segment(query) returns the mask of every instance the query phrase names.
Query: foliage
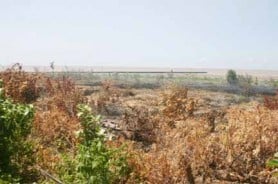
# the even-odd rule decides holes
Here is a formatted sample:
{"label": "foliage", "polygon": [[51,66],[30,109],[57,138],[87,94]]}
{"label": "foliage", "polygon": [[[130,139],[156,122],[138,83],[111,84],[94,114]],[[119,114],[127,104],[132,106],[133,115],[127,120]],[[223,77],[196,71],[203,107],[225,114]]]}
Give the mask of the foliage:
{"label": "foliage", "polygon": [[4,85],[5,90],[4,91],[5,95],[11,98],[16,102],[26,103],[30,103],[33,102],[39,97],[40,89],[37,84],[38,80],[39,80],[40,76],[36,74],[30,74],[23,71],[22,70],[22,66],[18,63],[11,68],[5,71],[0,73],[0,78],[2,78]]}
{"label": "foliage", "polygon": [[[277,112],[268,110],[259,106],[260,107],[250,109],[234,107],[228,110],[225,116],[226,120],[220,120],[221,123],[214,123],[214,131],[211,131],[211,124],[210,119],[199,119],[196,117],[189,117],[184,120],[175,120],[175,117],[171,118],[176,126],[170,126],[164,122],[168,117],[160,113],[159,130],[156,134],[158,141],[154,143],[149,151],[145,153],[138,152],[142,158],[141,162],[137,162],[141,174],[145,181],[151,183],[163,183],[164,180],[170,183],[193,183],[194,181],[200,183],[216,183],[220,181],[246,183],[267,183],[270,174],[265,167],[265,162],[278,148],[278,141]],[[219,116],[215,112],[214,116]]]}
{"label": "foliage", "polygon": [[[274,158],[269,160],[267,163],[267,166],[271,168],[274,168],[275,170],[275,168],[278,169],[278,153],[277,151],[274,155]],[[278,177],[278,172],[276,169],[276,172],[275,171],[273,175]]]}
{"label": "foliage", "polygon": [[249,96],[254,93],[253,86],[251,85],[256,84],[256,86],[258,82],[256,77],[255,82],[252,77],[253,76],[247,75],[237,75],[236,71],[232,70],[228,70],[227,74],[226,75],[226,79],[228,83],[229,84],[234,86],[238,86],[241,90],[242,91],[242,95]]}
{"label": "foliage", "polygon": [[254,82],[252,76],[248,75],[238,75],[238,84],[239,86],[242,90],[242,94],[246,96],[249,96],[254,93],[253,88],[253,84]]}
{"label": "foliage", "polygon": [[270,78],[269,81],[267,81],[268,84],[273,87],[276,88],[278,87],[278,80],[276,80],[272,78]]}
{"label": "foliage", "polygon": [[34,104],[37,109],[35,116],[34,123],[34,135],[40,137],[41,144],[45,146],[49,146],[51,145],[63,150],[66,149],[74,149],[76,142],[76,137],[73,132],[78,130],[80,126],[77,118],[76,113],[77,104],[85,101],[85,99],[75,85],[70,79],[64,77],[61,79],[55,79],[45,78],[42,80],[43,86],[43,93],[41,98],[36,102]]}
{"label": "foliage", "polygon": [[155,118],[156,113],[150,111],[148,108],[140,107],[134,106],[136,107],[129,107],[123,114],[121,123],[121,128],[124,132],[124,136],[127,138],[138,141],[142,141],[145,145],[152,143],[156,141],[156,132],[157,126]]}
{"label": "foliage", "polygon": [[79,105],[78,108],[78,112],[77,116],[79,117],[81,123],[82,129],[81,133],[80,131],[79,138],[81,139],[81,143],[87,146],[89,146],[92,142],[94,140],[98,140],[103,141],[104,137],[100,130],[101,130],[99,123],[100,119],[100,116],[93,116],[91,113],[91,108],[85,105]]}
{"label": "foliage", "polygon": [[28,136],[31,132],[32,121],[34,114],[34,109],[32,105],[23,105],[14,103],[10,100],[5,98],[2,87],[2,81],[0,81],[0,145],[0,153],[1,157],[0,162],[0,179],[4,180],[8,180],[10,182],[15,182],[15,180],[22,181],[20,182],[28,181],[28,177],[34,173],[31,167],[34,161],[32,155],[32,143],[28,140]]}
{"label": "foliage", "polygon": [[[231,106],[227,109],[212,106],[206,100],[198,98],[200,91],[189,92],[186,88],[178,87],[168,90],[161,96],[155,94],[144,99],[140,96],[126,98],[130,103],[123,104],[123,97],[132,96],[128,92],[126,96],[121,89],[107,81],[102,83],[100,91],[96,88],[91,98],[95,99],[95,107],[98,113],[103,112],[109,114],[105,109],[115,103],[125,109],[123,116],[118,116],[115,122],[120,122],[121,126],[112,130],[115,135],[131,132],[132,136],[109,141],[100,125],[100,117],[91,114],[91,110],[88,106],[77,105],[86,101],[72,80],[64,77],[55,79],[23,72],[18,64],[18,67],[0,74],[4,81],[5,90],[0,90],[0,114],[8,111],[6,106],[13,109],[8,117],[22,116],[28,106],[30,119],[34,110],[32,106],[16,104],[8,100],[4,96],[15,98],[15,101],[24,103],[32,102],[36,111],[34,117],[34,125],[31,132],[31,121],[26,116],[25,124],[13,120],[9,119],[10,127],[5,123],[9,120],[1,119],[0,158],[0,183],[25,182],[29,183],[36,180],[34,176],[30,175],[32,158],[31,154],[35,149],[36,166],[54,176],[59,175],[61,180],[66,183],[137,183],[141,182],[150,183],[217,183],[221,182],[250,183],[270,183],[270,178],[277,170],[277,157],[275,153],[278,149],[278,129],[277,125],[278,117],[276,96],[268,98],[265,102],[265,108],[252,103]],[[250,76],[236,76],[236,88],[246,89],[246,94],[252,93],[252,86],[253,82]],[[7,167],[3,166],[4,160],[2,156],[5,151],[11,154]],[[137,97],[141,101],[148,101],[146,105],[132,105]],[[11,134],[2,131],[2,127],[18,130]],[[26,84],[31,92],[26,93],[22,90],[16,91]],[[30,138],[38,144],[34,149],[30,143]],[[29,98],[28,94],[35,94],[34,98]],[[124,142],[125,147],[121,146]]]}
{"label": "foliage", "polygon": [[232,70],[228,70],[227,75],[226,73],[226,78],[227,82],[231,85],[234,85],[238,83],[238,78],[236,72],[237,71]]}
{"label": "foliage", "polygon": [[85,105],[79,105],[78,108],[78,116],[80,119],[82,127],[82,131],[79,134],[80,142],[76,156],[73,158],[66,157],[64,164],[61,168],[61,176],[64,181],[71,183],[116,183],[123,182],[129,174],[130,170],[128,166],[126,154],[121,152],[121,149],[112,149],[108,148],[105,144],[105,137],[99,125],[99,116],[93,116],[89,107]]}
{"label": "foliage", "polygon": [[178,120],[185,119],[188,117],[193,116],[193,115],[197,101],[192,98],[188,98],[188,89],[180,87],[175,87],[170,90],[170,93],[167,93],[163,94],[163,103],[165,106],[162,112],[165,116]]}
{"label": "foliage", "polygon": [[110,115],[111,114],[108,107],[115,103],[119,100],[120,95],[123,95],[120,91],[115,85],[113,81],[108,80],[101,82],[101,87],[99,95],[93,100],[93,105],[97,112],[98,113],[106,115]]}
{"label": "foliage", "polygon": [[32,102],[36,110],[34,116],[34,122],[32,127],[31,136],[36,143],[34,150],[35,151],[34,155],[37,161],[37,166],[51,173],[55,173],[55,166],[59,159],[59,152],[65,151],[74,151],[76,148],[77,140],[74,132],[78,130],[80,127],[76,113],[76,108],[77,104],[85,102],[87,100],[82,95],[81,91],[76,87],[73,81],[65,77],[54,79],[38,73],[34,74],[22,71],[22,66],[18,64],[9,69],[0,73],[1,78],[3,78],[3,84],[5,88],[4,94],[17,102],[25,103]]}
{"label": "foliage", "polygon": [[276,95],[274,97],[270,97],[266,96],[264,98],[264,106],[268,108],[269,109],[273,110],[277,110],[278,108],[278,91],[277,89]]}

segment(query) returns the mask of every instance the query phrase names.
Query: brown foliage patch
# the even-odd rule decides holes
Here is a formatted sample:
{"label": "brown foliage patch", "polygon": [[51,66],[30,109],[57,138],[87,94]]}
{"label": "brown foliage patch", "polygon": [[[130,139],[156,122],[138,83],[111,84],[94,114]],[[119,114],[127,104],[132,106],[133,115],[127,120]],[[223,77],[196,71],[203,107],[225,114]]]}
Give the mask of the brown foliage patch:
{"label": "brown foliage patch", "polygon": [[61,161],[61,159],[59,153],[55,150],[51,149],[51,147],[45,147],[41,145],[36,147],[38,148],[37,149],[35,154],[37,159],[36,162],[38,163],[39,167],[39,169],[43,168],[45,170],[51,173],[55,173],[57,169],[57,163],[60,163]]}
{"label": "brown foliage patch", "polygon": [[264,106],[268,108],[269,109],[273,110],[277,110],[278,108],[278,91],[277,89],[276,95],[274,97],[270,97],[266,96],[264,98]]}
{"label": "brown foliage patch", "polygon": [[77,131],[80,127],[77,118],[73,117],[71,117],[65,113],[60,111],[48,111],[44,112],[36,113],[35,116],[34,125],[35,131],[34,131],[36,136],[40,137],[42,145],[55,146],[58,148],[74,148],[74,147],[76,143],[76,137],[73,132]]}
{"label": "brown foliage patch", "polygon": [[108,108],[108,106],[119,101],[119,99],[120,95],[121,95],[119,90],[112,81],[106,80],[108,81],[103,81],[101,87],[100,91],[97,97],[94,98],[92,102],[92,106],[93,106],[97,113],[108,115],[110,114]]}
{"label": "brown foliage patch", "polygon": [[76,148],[77,138],[75,132],[80,129],[80,125],[76,115],[76,108],[79,103],[84,103],[86,99],[81,95],[81,92],[70,79],[64,77],[60,79],[52,79],[45,76],[42,81],[42,87],[41,98],[34,103],[36,110],[34,122],[34,126],[33,135],[39,142],[40,146],[36,154],[38,158],[38,163],[39,167],[48,171],[51,173],[55,172],[55,163],[56,167],[59,162],[59,157],[57,156],[60,152],[69,151],[74,152]]}
{"label": "brown foliage patch", "polygon": [[137,141],[141,141],[144,143],[148,144],[153,142],[156,141],[156,135],[157,123],[155,117],[156,114],[145,107],[140,107],[134,106],[136,107],[129,107],[129,109],[125,111],[122,117],[121,126],[121,128],[126,132],[124,133],[129,133],[131,134],[127,137],[129,138]]}
{"label": "brown foliage patch", "polygon": [[12,67],[0,73],[0,78],[3,80],[5,92],[5,95],[13,99],[15,102],[28,103],[34,102],[39,96],[40,89],[38,85],[38,81],[40,78],[40,76],[36,74],[33,74],[22,71],[22,67],[21,65],[17,63]]}
{"label": "brown foliage patch", "polygon": [[212,183],[218,181],[256,183],[267,183],[270,177],[270,173],[265,167],[265,162],[278,150],[278,115],[276,111],[270,111],[262,107],[258,107],[248,110],[240,108],[232,108],[227,112],[228,124],[217,124],[215,128],[215,132],[211,132],[211,128],[208,123],[191,118],[181,121],[177,121],[175,129],[160,122],[160,133],[156,134],[159,141],[154,144],[151,150],[146,153],[140,153],[143,159],[142,164],[148,168],[149,173],[142,173],[147,181],[151,183],[163,183],[163,178],[172,183]]}
{"label": "brown foliage patch", "polygon": [[188,98],[188,89],[180,87],[174,87],[176,88],[172,88],[169,93],[164,93],[163,96],[163,103],[165,106],[162,112],[166,116],[173,119],[178,120],[186,119],[188,117],[192,116],[194,111],[195,111],[196,103],[197,101],[192,98]]}
{"label": "brown foliage patch", "polygon": [[83,103],[85,100],[80,91],[76,88],[74,84],[70,79],[64,77],[61,79],[51,80],[50,78],[46,78],[45,81],[44,94],[42,98],[35,103],[36,111],[34,125],[35,130],[34,131],[35,135],[39,136],[43,144],[53,144],[61,148],[72,148],[75,146],[76,138],[74,132],[80,128],[76,115],[76,107],[79,103]]}

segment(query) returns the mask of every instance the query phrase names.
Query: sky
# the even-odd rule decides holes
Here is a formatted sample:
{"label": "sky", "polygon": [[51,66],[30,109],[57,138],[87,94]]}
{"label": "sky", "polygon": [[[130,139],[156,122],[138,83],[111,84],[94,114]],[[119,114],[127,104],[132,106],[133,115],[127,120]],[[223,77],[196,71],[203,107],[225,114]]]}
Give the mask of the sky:
{"label": "sky", "polygon": [[272,0],[0,0],[0,65],[8,65],[18,62],[24,65],[48,65],[51,61],[58,65],[100,66],[151,67],[215,68],[252,69],[263,69],[278,70],[278,0]]}

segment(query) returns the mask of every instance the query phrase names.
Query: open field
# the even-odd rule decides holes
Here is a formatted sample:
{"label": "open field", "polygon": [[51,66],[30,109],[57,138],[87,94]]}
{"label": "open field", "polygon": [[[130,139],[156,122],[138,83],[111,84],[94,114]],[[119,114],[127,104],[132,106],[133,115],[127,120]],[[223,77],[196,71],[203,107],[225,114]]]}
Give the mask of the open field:
{"label": "open field", "polygon": [[[278,94],[275,96],[275,74],[270,74],[274,81],[265,83],[270,80],[263,75],[257,81],[242,85],[235,89],[226,83],[225,75],[211,74],[174,74],[174,76],[167,74],[106,74],[84,73],[57,73],[25,72],[19,68],[15,67],[0,73],[0,78],[3,83],[0,95],[2,104],[10,104],[6,106],[0,106],[1,124],[0,134],[8,139],[0,139],[0,148],[9,147],[11,151],[1,151],[6,157],[0,158],[0,182],[41,183],[166,183],[278,183],[277,173],[278,129]],[[25,110],[18,110],[18,114],[25,118],[9,118],[15,109],[11,103],[32,104],[29,111]],[[28,122],[29,127],[24,126]]]}
{"label": "open field", "polygon": [[[110,72],[125,71],[146,72],[154,71],[171,72],[171,70],[175,72],[206,72],[208,77],[209,76],[225,76],[228,69],[222,69],[200,68],[170,68],[162,67],[158,68],[152,67],[119,67],[97,66],[55,66],[55,72],[105,72],[112,71]],[[277,79],[278,77],[278,71],[276,70],[253,70],[241,69],[237,69],[238,74],[242,75],[246,74],[266,79],[267,78],[272,78]],[[23,70],[29,72],[37,72],[35,71],[44,72],[52,72],[52,69],[48,66],[23,66]],[[1,66],[0,64],[0,71],[2,71],[10,67],[11,66]]]}

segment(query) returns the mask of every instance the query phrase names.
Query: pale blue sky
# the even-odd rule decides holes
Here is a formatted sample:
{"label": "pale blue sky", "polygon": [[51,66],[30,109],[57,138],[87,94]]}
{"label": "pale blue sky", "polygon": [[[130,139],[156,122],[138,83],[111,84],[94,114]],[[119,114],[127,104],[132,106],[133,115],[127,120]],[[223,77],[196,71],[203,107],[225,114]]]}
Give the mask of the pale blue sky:
{"label": "pale blue sky", "polygon": [[51,61],[55,61],[56,65],[126,66],[147,67],[188,67],[223,68],[274,69],[278,70],[278,0],[273,0],[0,0],[0,64],[5,65],[20,62],[26,65],[48,65]]}

